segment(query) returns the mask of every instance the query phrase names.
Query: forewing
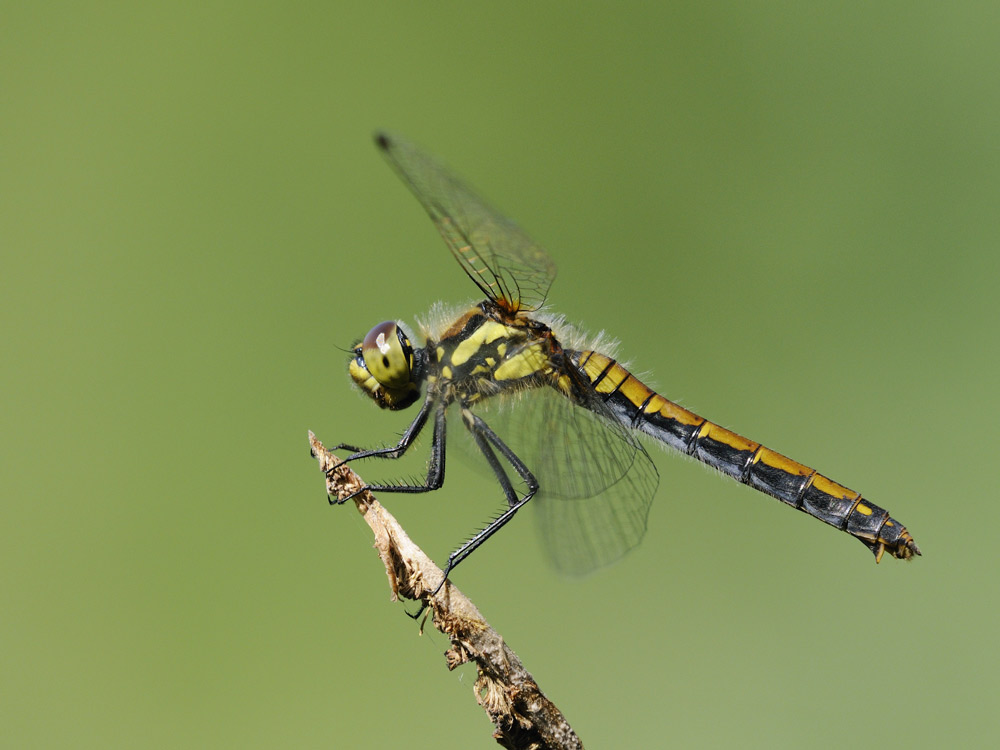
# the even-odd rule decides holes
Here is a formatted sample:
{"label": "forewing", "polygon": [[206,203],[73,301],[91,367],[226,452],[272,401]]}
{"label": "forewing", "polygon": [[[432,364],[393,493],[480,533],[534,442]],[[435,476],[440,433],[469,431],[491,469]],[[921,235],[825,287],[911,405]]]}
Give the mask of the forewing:
{"label": "forewing", "polygon": [[375,141],[390,164],[408,186],[426,210],[459,263],[486,296],[510,311],[538,309],[543,303],[556,272],[555,265],[544,250],[514,223],[496,211],[444,166],[412,144],[394,135],[378,133]]}

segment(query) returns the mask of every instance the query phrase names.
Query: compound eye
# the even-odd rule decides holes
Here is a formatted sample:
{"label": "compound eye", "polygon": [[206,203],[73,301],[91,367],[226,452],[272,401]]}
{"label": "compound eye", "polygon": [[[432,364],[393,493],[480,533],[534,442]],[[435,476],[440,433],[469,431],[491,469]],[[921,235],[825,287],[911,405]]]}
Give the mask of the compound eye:
{"label": "compound eye", "polygon": [[376,380],[387,389],[398,389],[406,387],[409,383],[413,366],[413,350],[407,337],[395,322],[388,321],[375,326],[366,336],[361,345],[362,355],[367,369]]}

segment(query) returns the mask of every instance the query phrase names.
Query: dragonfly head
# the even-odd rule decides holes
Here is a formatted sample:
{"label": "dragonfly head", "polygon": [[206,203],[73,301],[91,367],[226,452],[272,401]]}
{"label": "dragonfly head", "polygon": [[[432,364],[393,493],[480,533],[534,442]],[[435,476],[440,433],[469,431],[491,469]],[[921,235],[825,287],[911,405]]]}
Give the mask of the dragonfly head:
{"label": "dragonfly head", "polygon": [[374,327],[353,350],[353,356],[349,365],[349,372],[355,383],[381,407],[393,410],[405,409],[416,401],[420,394],[415,354],[409,339],[401,327],[393,321],[386,321]]}

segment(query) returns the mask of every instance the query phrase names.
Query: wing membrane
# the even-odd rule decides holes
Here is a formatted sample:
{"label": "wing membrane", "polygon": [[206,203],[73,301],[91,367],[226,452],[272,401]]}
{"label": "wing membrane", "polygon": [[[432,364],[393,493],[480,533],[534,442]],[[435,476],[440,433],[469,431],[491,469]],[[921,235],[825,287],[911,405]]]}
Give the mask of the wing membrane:
{"label": "wing membrane", "polygon": [[495,210],[445,167],[412,144],[396,136],[378,133],[375,141],[390,164],[420,201],[463,269],[486,296],[511,312],[537,310],[543,303],[556,272],[555,265],[544,250],[514,223]]}
{"label": "wing membrane", "polygon": [[528,507],[534,507],[544,548],[557,568],[569,574],[583,574],[614,562],[640,543],[645,533],[648,514],[659,480],[657,469],[635,435],[620,424],[597,394],[587,388],[576,403],[550,387],[517,393],[483,409],[482,416],[539,479],[540,489]]}

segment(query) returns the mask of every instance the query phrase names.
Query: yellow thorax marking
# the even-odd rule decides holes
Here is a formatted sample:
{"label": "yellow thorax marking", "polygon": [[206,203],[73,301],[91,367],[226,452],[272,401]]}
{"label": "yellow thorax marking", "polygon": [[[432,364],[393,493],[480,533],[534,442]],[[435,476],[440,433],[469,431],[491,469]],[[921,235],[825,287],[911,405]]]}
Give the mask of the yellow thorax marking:
{"label": "yellow thorax marking", "polygon": [[501,380],[516,379],[529,376],[543,369],[548,363],[548,359],[540,342],[534,342],[504,360],[494,372],[494,380]]}
{"label": "yellow thorax marking", "polygon": [[479,349],[484,344],[488,344],[500,338],[507,338],[522,335],[520,331],[503,325],[494,321],[486,321],[464,340],[460,342],[451,355],[450,362],[453,367],[459,367],[468,361]]}

